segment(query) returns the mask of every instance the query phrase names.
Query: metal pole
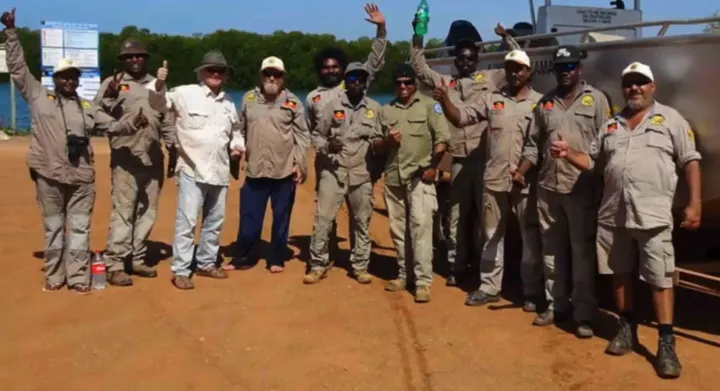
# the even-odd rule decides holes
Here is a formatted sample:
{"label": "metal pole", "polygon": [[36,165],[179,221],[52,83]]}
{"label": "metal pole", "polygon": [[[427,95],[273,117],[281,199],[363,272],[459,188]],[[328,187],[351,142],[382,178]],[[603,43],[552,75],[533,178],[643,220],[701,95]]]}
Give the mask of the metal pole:
{"label": "metal pole", "polygon": [[534,0],[529,0],[530,10],[531,17],[531,21],[533,26],[533,34],[535,34],[537,30],[537,24],[536,17],[535,13]]}
{"label": "metal pole", "polygon": [[14,82],[12,78],[10,78],[10,96],[11,124],[11,129],[16,132],[16,112],[15,91],[15,87]]}
{"label": "metal pole", "polygon": [[641,1],[639,0],[634,0],[634,9],[638,11],[640,11],[641,10],[640,5]]}

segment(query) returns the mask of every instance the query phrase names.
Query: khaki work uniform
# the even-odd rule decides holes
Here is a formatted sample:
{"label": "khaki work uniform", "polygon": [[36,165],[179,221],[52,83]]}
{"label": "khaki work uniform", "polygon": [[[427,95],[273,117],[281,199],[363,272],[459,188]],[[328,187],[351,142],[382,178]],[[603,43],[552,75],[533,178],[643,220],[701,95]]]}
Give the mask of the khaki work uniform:
{"label": "khaki work uniform", "polygon": [[[369,234],[369,225],[373,210],[373,183],[371,179],[370,165],[373,158],[373,153],[369,140],[380,131],[379,115],[381,107],[379,102],[365,96],[354,108],[345,94],[326,105],[316,128],[312,133],[312,144],[320,153],[316,158],[320,160],[320,175],[315,220],[310,246],[310,269],[323,272],[330,266],[328,245],[329,237],[333,222],[344,200],[348,203],[354,240],[350,257],[350,261],[355,273],[368,270],[371,245]],[[340,140],[343,144],[343,150],[338,153],[329,153],[327,149],[329,142],[334,139]]]}
{"label": "khaki work uniform", "polygon": [[[410,240],[413,253],[414,267],[417,287],[430,287],[432,280],[432,265],[433,255],[432,238],[433,218],[438,206],[434,183],[426,183],[421,180],[422,171],[430,167],[434,148],[437,144],[447,144],[450,138],[447,123],[439,103],[417,92],[405,106],[396,99],[381,108],[381,129],[375,138],[386,138],[390,128],[399,130],[403,133],[400,145],[386,151],[386,160],[384,180],[385,186],[384,191],[385,201],[387,206],[391,237],[396,248],[399,271],[398,279],[407,280],[406,261],[406,240]],[[407,225],[406,216],[411,220]]]}
{"label": "khaki work uniform", "polygon": [[493,296],[500,293],[504,268],[504,238],[511,211],[517,216],[523,245],[521,271],[525,296],[537,295],[542,282],[541,250],[536,208],[535,169],[526,173],[526,182],[530,185],[521,189],[513,184],[510,172],[519,166],[523,146],[535,119],[533,111],[542,94],[531,89],[526,97],[519,100],[509,95],[506,88],[502,88],[469,105],[460,106],[460,123],[464,125],[478,122],[484,120],[488,120],[487,145],[487,158],[484,175],[483,212],[482,228],[484,239],[484,244],[480,267],[481,273],[481,291]]}
{"label": "khaki work uniform", "polygon": [[601,204],[598,215],[598,233],[597,237],[599,269],[601,274],[626,274],[632,272],[639,258],[640,277],[650,285],[660,288],[672,288],[675,268],[674,248],[672,242],[673,219],[671,210],[678,179],[676,168],[683,169],[689,162],[702,159],[700,153],[696,150],[694,134],[685,118],[673,108],[656,102],[646,117],[634,130],[630,129],[625,120],[620,114],[609,120],[600,130],[600,136],[591,149],[590,155],[596,171],[603,173],[604,185]]}
{"label": "khaki work uniform", "polygon": [[242,108],[239,114],[239,128],[246,141],[246,178],[240,193],[240,223],[236,243],[235,258],[240,259],[248,258],[256,242],[260,241],[265,212],[269,199],[271,204],[273,216],[271,246],[271,253],[268,259],[268,266],[283,266],[287,248],[290,220],[295,197],[296,184],[293,175],[293,166],[298,165],[303,173],[307,172],[307,151],[310,145],[310,138],[303,105],[296,95],[286,89],[273,101],[267,101],[258,87],[243,96]]}
{"label": "khaki work uniform", "polygon": [[567,108],[555,89],[543,97],[535,110],[536,120],[524,147],[523,156],[539,168],[538,179],[538,210],[542,242],[545,280],[545,295],[549,303],[549,310],[564,312],[572,299],[576,321],[589,321],[598,309],[595,294],[596,261],[595,242],[600,177],[593,173],[581,171],[564,159],[554,159],[550,157],[549,147],[560,131],[572,149],[588,152],[598,133],[598,129],[606,122],[610,113],[609,103],[602,92],[583,82],[579,87],[571,105]]}
{"label": "khaki work uniform", "polygon": [[164,166],[161,139],[169,150],[175,143],[175,130],[172,112],[162,113],[152,108],[148,100],[148,89],[154,89],[155,78],[148,74],[137,80],[125,73],[121,81],[118,99],[107,99],[103,97],[112,77],[107,78],[103,81],[95,98],[95,104],[107,104],[109,112],[120,118],[133,118],[141,108],[148,121],[148,126],[131,135],[109,135],[111,151],[112,188],[111,193],[112,207],[108,240],[107,265],[110,272],[124,270],[124,261],[132,257],[132,265],[144,265],[147,249],[145,242],[149,236],[157,215],[160,191],[163,183]]}
{"label": "khaki work uniform", "polygon": [[94,130],[104,130],[112,134],[129,133],[136,131],[130,121],[117,122],[90,102],[80,98],[64,98],[46,89],[31,73],[25,60],[16,29],[4,29],[7,63],[10,75],[20,93],[29,105],[32,123],[32,130],[27,163],[36,186],[37,198],[43,220],[45,239],[44,259],[45,263],[46,282],[50,284],[66,283],[70,286],[89,283],[89,233],[95,197],[95,184],[94,155],[92,144],[88,143],[86,150],[75,163],[69,160],[67,142],[68,136],[85,137],[89,139]]}
{"label": "khaki work uniform", "polygon": [[[479,231],[482,210],[483,176],[485,157],[484,133],[487,128],[487,121],[481,121],[464,127],[458,128],[448,122],[451,138],[449,151],[452,155],[452,159],[449,221],[448,260],[452,268],[464,269],[468,261],[468,252],[474,245],[480,251],[482,240],[481,235],[473,234]],[[411,64],[421,82],[434,89],[443,82],[449,87],[451,99],[458,104],[479,101],[486,95],[506,84],[504,69],[480,70],[467,77],[461,77],[441,74],[434,70],[427,64],[423,49],[411,46]],[[505,40],[512,49],[520,48],[516,41],[508,35]]]}

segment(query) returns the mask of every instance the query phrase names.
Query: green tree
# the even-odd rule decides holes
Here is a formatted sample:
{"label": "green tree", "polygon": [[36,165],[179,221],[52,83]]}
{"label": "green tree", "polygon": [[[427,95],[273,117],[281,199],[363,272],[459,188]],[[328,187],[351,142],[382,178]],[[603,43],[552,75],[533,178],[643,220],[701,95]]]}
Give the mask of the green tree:
{"label": "green tree", "polygon": [[[336,45],[344,49],[351,61],[364,61],[371,50],[372,37],[362,37],[353,41],[340,40],[330,34],[308,34],[296,31],[276,31],[271,34],[264,35],[238,30],[219,30],[209,34],[194,34],[190,36],[159,34],[137,26],[125,26],[119,33],[100,33],[99,55],[102,78],[110,76],[114,70],[121,66],[117,59],[121,43],[127,38],[135,38],[143,41],[151,54],[150,69],[155,69],[160,66],[163,60],[167,60],[170,71],[169,86],[196,82],[193,70],[200,62],[204,53],[210,50],[221,50],[234,70],[230,83],[230,88],[249,89],[257,85],[260,64],[263,58],[274,54],[284,60],[288,73],[288,84],[291,89],[299,92],[312,90],[318,83],[313,67],[313,59],[316,52],[325,46]],[[383,92],[392,91],[393,87],[390,77],[394,65],[409,60],[409,41],[388,42],[384,69],[378,74],[370,92]],[[39,30],[19,29],[19,34],[29,67],[37,77],[40,73],[40,39]],[[441,47],[442,39],[428,39],[428,47]],[[7,82],[7,75],[0,75],[0,82]]]}

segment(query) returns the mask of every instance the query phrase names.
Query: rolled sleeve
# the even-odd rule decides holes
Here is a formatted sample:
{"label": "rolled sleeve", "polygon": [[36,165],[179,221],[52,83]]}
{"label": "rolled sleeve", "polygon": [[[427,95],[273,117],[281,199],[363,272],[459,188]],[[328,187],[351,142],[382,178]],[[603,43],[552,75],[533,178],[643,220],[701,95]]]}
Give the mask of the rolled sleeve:
{"label": "rolled sleeve", "polygon": [[694,133],[689,124],[684,118],[680,118],[677,122],[677,125],[671,128],[674,151],[676,158],[676,163],[679,168],[683,168],[689,162],[697,160],[701,160],[701,154],[697,151],[696,146]]}

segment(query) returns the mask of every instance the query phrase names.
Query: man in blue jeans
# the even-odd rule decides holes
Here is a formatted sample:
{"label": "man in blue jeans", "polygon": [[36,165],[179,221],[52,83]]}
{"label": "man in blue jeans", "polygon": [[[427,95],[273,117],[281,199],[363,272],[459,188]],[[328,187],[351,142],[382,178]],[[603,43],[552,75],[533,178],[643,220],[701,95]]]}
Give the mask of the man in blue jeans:
{"label": "man in blue jeans", "polygon": [[224,270],[248,269],[256,264],[248,258],[255,244],[260,240],[267,203],[270,198],[273,215],[271,249],[267,263],[269,270],[273,273],[283,272],[289,232],[290,217],[294,201],[296,184],[303,183],[306,177],[306,157],[310,144],[310,139],[302,102],[298,97],[285,88],[285,69],[282,60],[276,57],[267,57],[262,63],[260,71],[261,85],[243,95],[242,109],[238,114],[241,132],[247,141],[245,182],[240,193],[240,222],[233,261],[226,266]]}
{"label": "man in blue jeans", "polygon": [[230,159],[242,156],[245,144],[242,136],[235,106],[223,89],[231,70],[222,54],[218,52],[209,52],[204,56],[202,64],[195,70],[198,75],[199,84],[179,86],[164,94],[164,85],[167,75],[167,63],[159,69],[154,92],[150,94],[150,104],[158,110],[173,110],[176,115],[177,138],[179,154],[176,169],[178,195],[172,268],[174,274],[173,283],[178,289],[193,289],[190,266],[193,258],[194,232],[200,209],[203,216],[201,233],[195,256],[197,263],[196,275],[223,280],[228,277],[225,271],[217,267],[216,262],[219,250],[219,236],[224,221],[227,187],[229,183]]}

